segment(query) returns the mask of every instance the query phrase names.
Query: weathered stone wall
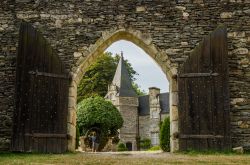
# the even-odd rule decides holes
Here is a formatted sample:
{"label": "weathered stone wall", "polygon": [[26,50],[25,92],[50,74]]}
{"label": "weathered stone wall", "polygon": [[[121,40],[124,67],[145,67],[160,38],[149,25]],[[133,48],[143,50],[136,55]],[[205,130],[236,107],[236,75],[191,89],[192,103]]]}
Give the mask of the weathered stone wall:
{"label": "weathered stone wall", "polygon": [[[159,130],[159,121],[157,120],[152,120],[150,117],[150,115],[147,115],[143,116],[139,116],[139,135],[141,139],[146,139],[144,138],[151,139],[151,134],[152,130],[154,132],[158,132]],[[161,121],[164,121],[165,118],[169,116],[169,114],[161,114]],[[154,128],[154,126],[157,126],[157,128]]]}
{"label": "weathered stone wall", "polygon": [[122,117],[124,121],[123,126],[120,130],[120,136],[121,142],[125,143],[130,142],[132,143],[132,150],[137,150],[136,139],[136,138],[138,135],[138,98],[136,97],[117,97],[117,103],[119,104],[115,104],[121,114]]}
{"label": "weathered stone wall", "polygon": [[[215,29],[218,25],[223,24],[227,25],[228,32],[230,97],[231,111],[231,125],[233,146],[250,145],[250,52],[250,0],[184,0],[168,1],[158,0],[154,1],[150,0],[139,1],[129,0],[124,1],[120,0],[113,0],[105,1],[95,0],[75,1],[65,0],[27,1],[23,0],[24,3],[7,0],[1,0],[0,5],[0,83],[0,150],[5,150],[9,148],[9,144],[11,137],[12,116],[14,109],[15,60],[17,52],[18,40],[18,30],[21,19],[30,22],[34,26],[41,31],[51,44],[60,57],[65,63],[68,69],[74,73],[78,71],[77,67],[85,61],[95,51],[96,45],[100,45],[101,39],[120,30],[131,32],[143,39],[143,42],[134,42],[145,48],[140,44],[144,42],[150,47],[156,48],[151,55],[166,73],[170,70],[171,74],[176,74],[178,65],[183,62],[197,43],[201,41],[204,36]],[[133,38],[120,35],[120,39],[125,39],[132,40]],[[112,43],[107,43],[98,50],[101,51]],[[84,68],[90,63],[84,63]],[[97,58],[93,56],[89,60]]]}
{"label": "weathered stone wall", "polygon": [[12,119],[14,107],[15,75],[15,67],[17,47],[17,42],[18,38],[17,36],[18,32],[17,28],[15,24],[16,20],[14,11],[14,6],[10,4],[6,1],[1,1],[0,4],[0,150],[8,150],[10,146],[11,139],[12,125]]}
{"label": "weathered stone wall", "polygon": [[139,135],[141,139],[145,139],[146,138],[150,139],[150,116],[148,115],[144,116],[139,116]]}

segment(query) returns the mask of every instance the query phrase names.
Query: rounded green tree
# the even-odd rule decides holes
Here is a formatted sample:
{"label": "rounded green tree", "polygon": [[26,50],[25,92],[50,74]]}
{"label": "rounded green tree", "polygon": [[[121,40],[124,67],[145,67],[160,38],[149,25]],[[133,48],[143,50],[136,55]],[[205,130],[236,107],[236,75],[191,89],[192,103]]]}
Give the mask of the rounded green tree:
{"label": "rounded green tree", "polygon": [[99,128],[100,132],[99,134],[100,138],[100,142],[99,149],[100,150],[104,147],[107,141],[109,136],[114,136],[114,134],[116,134],[118,129],[122,127],[123,123],[123,119],[120,113],[114,105],[109,101],[108,101],[101,97],[97,96],[98,97],[93,97],[85,99],[79,103],[78,102],[77,109],[77,125],[79,126],[80,134],[84,136],[86,132],[92,128]]}
{"label": "rounded green tree", "polygon": [[162,150],[166,152],[170,151],[170,118],[168,117],[166,118],[165,119],[161,126],[160,133],[160,146]]}

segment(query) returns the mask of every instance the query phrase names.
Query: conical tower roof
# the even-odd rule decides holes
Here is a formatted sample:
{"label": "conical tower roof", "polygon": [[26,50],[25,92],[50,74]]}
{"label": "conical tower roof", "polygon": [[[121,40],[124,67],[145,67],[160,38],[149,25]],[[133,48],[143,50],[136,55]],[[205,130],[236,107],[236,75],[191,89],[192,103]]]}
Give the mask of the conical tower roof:
{"label": "conical tower roof", "polygon": [[113,79],[112,84],[117,86],[118,88],[118,96],[127,97],[137,97],[137,95],[134,89],[133,89],[131,80],[129,76],[128,71],[126,67],[125,62],[123,57],[123,53],[121,53],[121,57],[118,64],[115,74]]}

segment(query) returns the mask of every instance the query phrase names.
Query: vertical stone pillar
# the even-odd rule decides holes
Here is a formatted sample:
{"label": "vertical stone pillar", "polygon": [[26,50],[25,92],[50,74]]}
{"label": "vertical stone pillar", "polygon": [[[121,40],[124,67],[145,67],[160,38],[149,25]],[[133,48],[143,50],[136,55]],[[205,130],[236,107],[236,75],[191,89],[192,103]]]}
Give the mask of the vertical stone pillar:
{"label": "vertical stone pillar", "polygon": [[152,120],[155,116],[155,119],[158,119],[159,121],[160,117],[160,108],[159,99],[160,89],[155,87],[151,87],[150,89],[149,87],[149,99],[150,113],[150,117]]}
{"label": "vertical stone pillar", "polygon": [[178,136],[179,130],[179,125],[178,119],[179,121],[178,110],[178,87],[177,80],[176,78],[172,78],[170,81],[170,148],[171,152],[175,152],[179,150],[179,140],[177,134]]}
{"label": "vertical stone pillar", "polygon": [[67,150],[70,151],[75,151],[75,147],[76,141],[75,143],[76,137],[76,115],[77,91],[77,86],[74,80],[72,80],[72,81],[69,88],[69,92],[68,109],[67,127],[67,138],[68,136],[67,145],[68,143]]}
{"label": "vertical stone pillar", "polygon": [[[161,119],[160,112],[161,112],[159,99],[160,89],[155,87],[151,87],[150,89],[149,87],[149,100],[150,116],[150,126],[149,130],[151,142],[152,145],[157,145],[159,144],[154,144],[152,140],[152,133],[154,133],[159,135],[160,130],[159,128],[159,124]],[[159,141],[159,136],[158,139]]]}

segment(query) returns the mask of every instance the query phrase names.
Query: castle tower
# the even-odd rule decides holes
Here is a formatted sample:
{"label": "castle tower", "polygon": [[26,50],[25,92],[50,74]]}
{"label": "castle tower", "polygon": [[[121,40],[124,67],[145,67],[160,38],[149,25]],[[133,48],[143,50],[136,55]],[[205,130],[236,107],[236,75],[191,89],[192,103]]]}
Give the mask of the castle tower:
{"label": "castle tower", "polygon": [[124,122],[123,126],[120,130],[120,141],[126,144],[127,148],[130,150],[137,150],[137,144],[136,139],[138,135],[138,97],[132,86],[132,83],[127,70],[123,56],[121,52],[121,57],[116,70],[112,83],[109,87],[108,92],[106,96],[107,99],[111,100],[113,104],[117,107],[121,114],[123,118]]}
{"label": "castle tower", "polygon": [[161,120],[161,114],[160,103],[159,98],[160,100],[160,89],[155,87],[151,87],[150,89],[149,87],[149,99],[150,117],[150,130],[151,144],[154,145],[159,145],[159,132],[160,132],[159,128],[159,124]]}

